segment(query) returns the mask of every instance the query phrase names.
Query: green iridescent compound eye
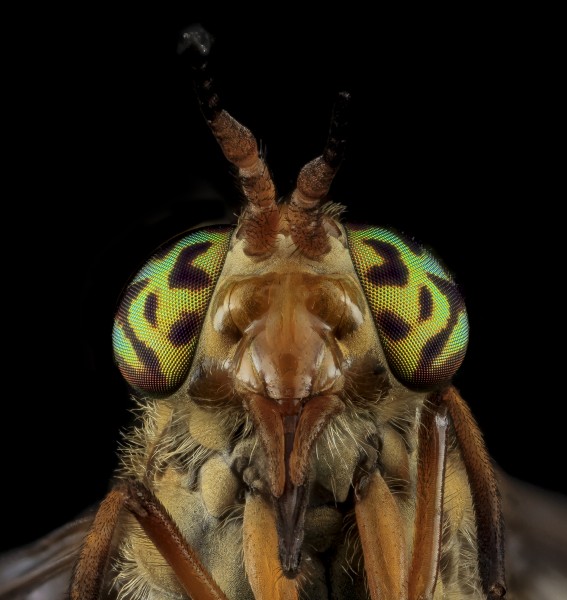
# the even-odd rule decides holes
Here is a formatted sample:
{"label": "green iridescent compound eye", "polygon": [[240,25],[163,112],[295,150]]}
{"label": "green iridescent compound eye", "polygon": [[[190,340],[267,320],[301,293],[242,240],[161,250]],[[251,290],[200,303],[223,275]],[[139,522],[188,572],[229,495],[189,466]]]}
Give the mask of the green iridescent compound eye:
{"label": "green iridescent compound eye", "polygon": [[168,244],[154,255],[141,269],[126,289],[115,318],[113,333],[114,356],[122,375],[135,388],[149,392],[160,393],[172,392],[183,382],[189,370],[208,305],[225,260],[233,230],[233,226],[217,226],[196,230]]}
{"label": "green iridescent compound eye", "polygon": [[462,296],[450,276],[433,256],[419,245],[389,230],[377,227],[348,225],[346,229],[350,251],[355,268],[366,296],[390,367],[399,381],[411,388],[426,389],[449,380],[458,369],[465,355],[468,339],[468,321]]}

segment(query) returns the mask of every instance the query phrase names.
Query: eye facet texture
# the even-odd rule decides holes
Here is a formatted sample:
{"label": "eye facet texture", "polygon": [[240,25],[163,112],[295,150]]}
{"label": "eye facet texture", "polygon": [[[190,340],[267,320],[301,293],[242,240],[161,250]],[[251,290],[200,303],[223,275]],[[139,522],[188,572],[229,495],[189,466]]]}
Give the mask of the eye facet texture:
{"label": "eye facet texture", "polygon": [[124,294],[115,317],[113,332],[114,356],[121,373],[130,385],[137,389],[159,394],[172,392],[182,383],[188,373],[211,296],[221,272],[234,228],[230,226],[212,226],[193,231],[169,243],[154,254],[131,281]]}
{"label": "eye facet texture", "polygon": [[427,389],[449,380],[461,365],[465,354],[468,340],[468,320],[463,299],[451,277],[433,256],[417,243],[387,229],[369,226],[347,225],[346,229],[351,256],[375,322],[389,366],[398,380],[408,387],[416,389]]}

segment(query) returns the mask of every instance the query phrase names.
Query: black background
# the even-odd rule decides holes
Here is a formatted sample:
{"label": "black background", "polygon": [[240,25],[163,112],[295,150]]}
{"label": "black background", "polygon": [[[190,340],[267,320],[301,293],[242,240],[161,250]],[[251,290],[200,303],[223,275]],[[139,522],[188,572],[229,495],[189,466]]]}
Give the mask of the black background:
{"label": "black background", "polygon": [[8,91],[15,105],[6,115],[13,137],[4,192],[4,381],[2,421],[2,513],[6,522],[0,542],[1,549],[25,543],[64,523],[104,495],[115,464],[119,433],[130,421],[131,400],[112,360],[110,330],[122,286],[160,242],[206,219],[232,218],[241,203],[227,164],[198,111],[185,62],[175,53],[179,30],[197,20],[213,32],[217,40],[212,64],[226,108],[261,140],[280,193],[290,192],[300,168],[323,150],[334,95],[345,88],[353,94],[347,157],[333,184],[332,197],[347,206],[346,219],[392,226],[431,246],[454,274],[466,299],[471,327],[470,348],[455,382],[475,413],[494,459],[511,474],[553,491],[567,492],[560,468],[564,454],[564,425],[557,411],[563,401],[560,338],[562,300],[552,263],[559,230],[552,179],[559,173],[559,159],[552,145],[557,111],[537,24],[526,15],[464,14],[364,14],[345,8],[339,13],[320,12],[315,18],[267,7],[253,17],[214,6],[204,12],[187,4],[156,9],[80,8],[57,14],[29,14],[13,24],[18,34],[9,56],[18,77]]}

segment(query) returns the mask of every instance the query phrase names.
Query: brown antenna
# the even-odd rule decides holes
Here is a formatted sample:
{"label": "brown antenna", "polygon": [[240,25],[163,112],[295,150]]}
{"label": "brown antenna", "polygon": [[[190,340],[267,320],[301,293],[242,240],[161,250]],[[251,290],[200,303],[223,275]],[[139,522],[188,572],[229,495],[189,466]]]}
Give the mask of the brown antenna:
{"label": "brown antenna", "polygon": [[299,250],[310,258],[316,258],[325,254],[329,251],[328,236],[323,224],[323,217],[321,209],[321,200],[328,194],[331,184],[344,156],[345,146],[344,135],[347,123],[346,115],[350,97],[347,92],[340,92],[334,107],[327,143],[322,155],[307,163],[302,169],[299,174],[296,188],[292,194],[288,210],[288,217],[292,239]]}
{"label": "brown antenna", "polygon": [[279,214],[276,202],[276,190],[267,165],[259,154],[257,142],[251,131],[237,121],[222,107],[208,67],[208,58],[213,42],[212,36],[199,24],[194,24],[183,31],[178,46],[178,53],[189,51],[194,76],[195,88],[202,112],[225,156],[238,170],[238,176],[242,190],[247,201],[241,216],[239,236],[245,240],[245,252],[250,255],[263,255],[271,253],[274,247],[279,227]]}

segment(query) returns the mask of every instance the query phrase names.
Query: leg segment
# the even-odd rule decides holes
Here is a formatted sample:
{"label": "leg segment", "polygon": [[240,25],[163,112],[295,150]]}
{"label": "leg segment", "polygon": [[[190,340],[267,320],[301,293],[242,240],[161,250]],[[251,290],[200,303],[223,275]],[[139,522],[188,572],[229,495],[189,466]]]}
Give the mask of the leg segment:
{"label": "leg segment", "polygon": [[298,600],[298,595],[296,580],[285,578],[283,574],[278,552],[278,536],[276,528],[275,512],[262,497],[249,495],[246,500],[244,513],[243,532],[244,560],[247,576],[256,600]]}
{"label": "leg segment", "polygon": [[382,476],[376,471],[357,484],[355,510],[356,520],[363,551],[365,568],[371,600],[407,600],[407,572],[406,543],[402,518],[393,496]]}
{"label": "leg segment", "polygon": [[480,431],[468,406],[455,388],[451,387],[443,393],[443,400],[447,406],[454,426],[469,480],[476,516],[479,562],[480,573],[484,592],[487,594],[489,600],[498,600],[505,597],[506,591],[504,572],[504,552],[503,529],[500,496],[493,468]]}
{"label": "leg segment", "polygon": [[130,482],[117,485],[102,502],[84,543],[71,583],[70,596],[71,600],[98,600],[102,591],[104,576],[111,549],[112,540],[123,508],[130,510],[139,522],[147,535],[171,566],[179,581],[191,598],[202,600],[226,600],[226,597],[203,566],[194,552],[187,544],[173,521],[159,500],[141,482]]}
{"label": "leg segment", "polygon": [[431,395],[422,415],[419,433],[419,444],[417,498],[414,527],[413,552],[409,571],[406,556],[406,542],[402,517],[392,494],[382,477],[376,471],[358,494],[355,508],[358,528],[363,550],[366,571],[372,600],[393,599],[408,600],[432,600],[438,576],[441,542],[443,505],[443,487],[445,472],[447,413],[440,394]]}
{"label": "leg segment", "polygon": [[98,600],[101,590],[111,547],[112,539],[118,522],[119,516],[127,497],[127,492],[121,485],[110,491],[100,506],[83,544],[78,562],[75,567],[70,589],[70,600]]}
{"label": "leg segment", "polygon": [[412,562],[410,570],[409,593],[410,600],[431,600],[435,591],[438,575],[441,544],[446,449],[447,409],[442,403],[441,394],[434,394],[430,398],[422,413],[419,432],[419,453],[418,462],[417,499],[415,518]]}

